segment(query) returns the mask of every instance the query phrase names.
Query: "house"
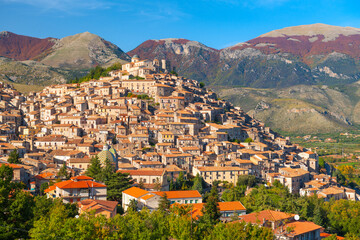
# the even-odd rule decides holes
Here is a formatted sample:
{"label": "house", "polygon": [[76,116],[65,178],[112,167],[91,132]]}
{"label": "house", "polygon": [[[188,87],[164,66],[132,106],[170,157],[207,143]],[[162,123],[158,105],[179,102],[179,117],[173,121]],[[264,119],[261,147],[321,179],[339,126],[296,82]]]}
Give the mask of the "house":
{"label": "house", "polygon": [[310,180],[310,176],[309,172],[300,168],[292,168],[284,167],[286,168],[281,168],[279,169],[279,173],[270,173],[266,174],[266,178],[268,183],[272,184],[276,180],[287,187],[291,193],[299,193],[299,191],[304,185],[304,183],[309,181]]}
{"label": "house", "polygon": [[79,214],[85,213],[86,212],[90,212],[94,211],[95,212],[95,216],[99,215],[103,215],[107,218],[111,218],[115,216],[117,212],[117,208],[118,202],[116,201],[96,200],[90,199],[86,199],[79,202],[78,201],[79,210]]}
{"label": "house", "polygon": [[275,238],[281,240],[300,240],[304,239],[311,240],[319,240],[321,239],[320,234],[322,227],[312,222],[304,221],[294,221],[296,222],[287,223],[282,226],[281,226],[274,230]]}
{"label": "house", "polygon": [[[246,214],[246,209],[241,202],[237,201],[232,201],[230,202],[218,202],[219,211],[221,215],[220,218],[221,221],[229,221],[233,217],[241,216]],[[192,210],[191,211],[193,219],[198,219],[199,217],[203,215],[202,210],[205,204],[206,203],[197,203],[193,204],[186,204],[192,206]]]}
{"label": "house", "polygon": [[106,200],[107,194],[107,189],[106,185],[96,182],[95,182],[93,178],[85,176],[76,176],[78,177],[73,177],[69,180],[56,183],[44,191],[48,198],[62,198],[64,203],[68,203],[79,202],[86,199]]}
{"label": "house", "polygon": [[166,194],[167,199],[170,200],[171,204],[176,203],[182,204],[193,203],[202,203],[202,197],[200,193],[196,190],[185,190],[181,191],[165,191],[153,192],[153,193],[162,197]]}
{"label": "house", "polygon": [[119,170],[116,172],[126,173],[124,174],[129,174],[136,184],[143,184],[145,188],[151,190],[155,190],[155,188],[160,188],[157,190],[168,190],[169,188],[169,184],[167,178],[167,173],[165,169],[143,168],[136,170]]}
{"label": "house", "polygon": [[226,181],[235,185],[237,182],[239,174],[240,175],[248,175],[249,170],[238,167],[220,167],[211,166],[207,167],[193,167],[193,174],[195,177],[198,173],[203,178],[205,182],[211,185],[215,181]]}
{"label": "house", "polygon": [[172,191],[159,191],[153,192],[147,191],[137,187],[132,187],[122,192],[122,206],[125,212],[131,201],[135,200],[137,203],[138,209],[145,207],[151,211],[157,209],[161,198],[166,194],[168,200],[172,203],[186,204],[184,203],[202,203],[202,197],[200,193],[196,190]]}
{"label": "house", "polygon": [[311,240],[320,240],[320,231],[322,227],[312,222],[303,221],[295,220],[295,214],[292,214],[278,211],[268,210],[263,210],[263,211],[251,213],[246,215],[240,216],[240,221],[244,221],[248,223],[255,224],[264,227],[270,228],[274,231],[275,239],[282,240],[300,240],[304,239]]}
{"label": "house", "polygon": [[157,209],[159,204],[160,198],[160,196],[155,194],[151,193],[150,192],[137,187],[132,187],[122,192],[122,206],[125,211],[126,211],[131,201],[137,201],[137,205],[140,210],[144,207],[145,207],[151,211]]}
{"label": "house", "polygon": [[5,163],[1,163],[0,161],[0,168],[3,164],[4,165],[11,167],[13,170],[13,177],[12,181],[17,182],[22,182],[26,184],[30,183],[29,182],[30,177],[28,173],[25,170],[23,166],[17,164]]}

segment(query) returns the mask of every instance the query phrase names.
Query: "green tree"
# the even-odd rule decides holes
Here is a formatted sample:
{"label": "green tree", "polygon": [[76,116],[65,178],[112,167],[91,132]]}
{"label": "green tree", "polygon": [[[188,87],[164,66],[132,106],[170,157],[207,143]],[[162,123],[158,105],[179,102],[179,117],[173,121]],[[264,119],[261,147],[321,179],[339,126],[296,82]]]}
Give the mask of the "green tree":
{"label": "green tree", "polygon": [[274,239],[273,233],[271,229],[270,228],[260,227],[256,225],[248,224],[244,222],[235,222],[237,223],[225,224],[221,223],[216,225],[209,235],[204,238],[205,239],[255,239],[270,240]]}
{"label": "green tree", "polygon": [[319,159],[318,163],[320,168],[325,168],[325,161],[323,157],[319,157]]}
{"label": "green tree", "polygon": [[247,143],[253,142],[253,139],[249,137],[247,138],[246,138],[244,142]]}
{"label": "green tree", "polygon": [[107,200],[116,201],[120,202],[121,204],[122,196],[122,191],[123,191],[131,187],[133,183],[133,179],[127,174],[118,172],[119,173],[113,173],[110,175],[108,177],[105,181],[105,183],[107,187]]}
{"label": "green tree", "polygon": [[254,187],[256,184],[256,177],[253,175],[239,175],[238,178],[237,182],[237,186],[241,186]]}
{"label": "green tree", "polygon": [[200,88],[204,88],[205,87],[205,83],[204,82],[200,82],[200,84],[199,82]]}
{"label": "green tree", "polygon": [[49,183],[47,182],[45,182],[41,184],[40,189],[40,195],[44,195],[44,191],[48,188],[49,188]]}
{"label": "green tree", "polygon": [[217,190],[217,187],[214,185],[211,190],[210,194],[207,199],[202,210],[203,216],[204,217],[202,217],[205,222],[210,225],[214,225],[218,222],[221,215],[220,216],[220,211],[218,205],[219,198]]}
{"label": "green tree", "polygon": [[321,226],[324,226],[325,222],[324,220],[326,216],[325,215],[320,205],[318,203],[315,207],[314,212],[314,223]]}
{"label": "green tree", "polygon": [[127,211],[135,211],[135,213],[138,209],[138,203],[136,199],[131,199],[128,205]]}
{"label": "green tree", "polygon": [[56,201],[55,205],[51,209],[48,215],[43,216],[38,220],[34,222],[34,227],[30,231],[30,237],[33,239],[39,239],[48,240],[60,238],[62,239],[66,238],[66,229],[64,228],[66,221],[69,217],[69,210],[63,205],[61,201]]}
{"label": "green tree", "polygon": [[98,157],[99,156],[95,156],[91,158],[90,164],[86,172],[86,175],[95,179],[96,180],[100,177],[102,170],[100,161]]}
{"label": "green tree", "polygon": [[15,149],[9,154],[8,161],[9,163],[16,164],[21,164],[21,162],[19,158],[19,155],[16,149]]}
{"label": "green tree", "polygon": [[203,193],[203,189],[204,183],[203,178],[198,174],[194,177],[193,182],[192,190],[198,190],[201,195]]}
{"label": "green tree", "polygon": [[158,209],[163,212],[165,212],[169,210],[170,206],[170,202],[167,197],[167,195],[165,192],[161,197],[159,202]]}
{"label": "green tree", "polygon": [[66,164],[65,162],[59,170],[57,174],[58,177],[68,179],[70,178],[70,174],[68,173]]}

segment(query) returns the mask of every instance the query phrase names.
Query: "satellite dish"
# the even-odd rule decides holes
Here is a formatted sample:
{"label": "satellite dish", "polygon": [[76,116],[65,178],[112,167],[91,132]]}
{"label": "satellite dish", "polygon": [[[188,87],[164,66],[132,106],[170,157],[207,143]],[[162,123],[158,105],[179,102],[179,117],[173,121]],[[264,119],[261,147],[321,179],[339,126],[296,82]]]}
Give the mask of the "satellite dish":
{"label": "satellite dish", "polygon": [[300,218],[300,216],[299,215],[295,215],[294,218],[297,222]]}

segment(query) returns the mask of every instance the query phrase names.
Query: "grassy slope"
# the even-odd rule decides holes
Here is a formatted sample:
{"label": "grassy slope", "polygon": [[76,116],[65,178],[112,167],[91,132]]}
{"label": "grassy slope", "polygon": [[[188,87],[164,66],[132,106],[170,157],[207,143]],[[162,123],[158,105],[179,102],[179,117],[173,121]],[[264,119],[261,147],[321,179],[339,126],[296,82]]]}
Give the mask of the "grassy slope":
{"label": "grassy slope", "polygon": [[[355,125],[359,123],[360,119],[360,96],[359,85],[357,83],[349,85],[345,85],[340,87],[314,86],[297,86],[281,89],[265,89],[243,88],[216,88],[222,98],[229,100],[236,105],[241,107],[255,117],[261,120],[274,129],[282,132],[297,133],[323,133],[350,129],[355,127],[346,123],[346,118]],[[257,104],[263,100],[270,108],[254,111]]]}

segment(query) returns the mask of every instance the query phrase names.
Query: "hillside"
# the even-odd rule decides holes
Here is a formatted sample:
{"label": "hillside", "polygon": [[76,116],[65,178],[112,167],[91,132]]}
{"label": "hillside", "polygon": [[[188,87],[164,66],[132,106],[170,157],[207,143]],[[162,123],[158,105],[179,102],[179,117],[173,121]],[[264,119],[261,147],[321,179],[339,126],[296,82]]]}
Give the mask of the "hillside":
{"label": "hillside", "polygon": [[0,33],[0,80],[9,81],[16,84],[35,85],[46,85],[58,83],[63,83],[76,77],[81,77],[91,68],[98,65],[104,66],[108,66],[114,63],[123,63],[129,61],[130,57],[118,47],[94,34],[87,32],[78,34],[60,39],[50,38],[41,39],[27,36],[19,35],[5,31]]}
{"label": "hillside", "polygon": [[8,58],[0,57],[0,79],[13,83],[29,85],[47,85],[50,83],[59,83],[57,84],[65,83],[67,78],[69,78],[72,76],[72,72],[70,71],[53,68],[38,62],[30,60],[26,61],[16,61]]}
{"label": "hillside", "polygon": [[356,128],[360,123],[360,99],[359,82],[354,84],[330,87],[326,86],[311,86],[301,85],[280,89],[231,88],[215,88],[221,97],[230,101],[237,106],[240,106],[252,116],[264,122],[269,126],[277,130],[284,132],[304,134],[315,133],[337,132]]}
{"label": "hillside", "polygon": [[127,54],[132,55],[136,54],[143,58],[159,58],[168,57],[172,64],[180,74],[200,80],[212,85],[227,86],[244,86],[266,88],[280,88],[303,84],[309,85],[322,84],[332,85],[336,84],[351,83],[357,81],[360,76],[360,29],[345,27],[340,27],[321,24],[312,24],[281,29],[264,34],[254,39],[220,50],[215,50],[197,42],[182,39],[148,40]]}
{"label": "hillside", "polygon": [[123,63],[130,60],[129,56],[118,47],[94,34],[86,32],[56,40],[55,45],[51,48],[51,53],[43,57],[40,61],[45,64],[54,67],[72,69],[88,69],[97,65],[109,65],[115,62]]}

